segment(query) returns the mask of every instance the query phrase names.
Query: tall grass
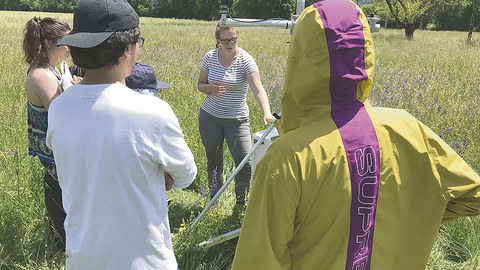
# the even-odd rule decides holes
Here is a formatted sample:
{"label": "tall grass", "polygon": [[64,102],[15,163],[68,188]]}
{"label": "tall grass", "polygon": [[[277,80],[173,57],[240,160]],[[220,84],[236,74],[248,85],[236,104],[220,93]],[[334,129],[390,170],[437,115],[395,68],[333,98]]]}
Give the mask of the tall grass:
{"label": "tall grass", "polygon": [[[476,171],[480,171],[479,149],[480,123],[475,105],[480,103],[480,60],[479,44],[467,45],[464,41],[467,33],[418,31],[413,41],[405,41],[402,30],[382,30],[374,35],[377,57],[375,80],[372,102],[378,106],[404,108],[423,121],[455,148]],[[208,249],[197,247],[198,243],[237,228],[241,225],[242,215],[232,210],[234,203],[234,192],[231,186],[193,231],[188,229],[192,221],[208,202],[206,194],[207,185],[206,160],[198,131],[197,121],[198,111],[205,96],[195,89],[201,60],[205,52],[213,48],[215,44],[214,36],[215,22],[146,18],[142,18],[140,27],[146,39],[139,60],[150,64],[154,67],[157,77],[171,84],[171,88],[161,93],[161,98],[169,102],[178,117],[187,141],[193,152],[200,172],[190,189],[169,192],[170,206],[170,219],[175,250],[181,269],[229,269],[232,261],[236,243],[235,239]],[[0,269],[63,269],[63,260],[49,249],[50,242],[43,198],[42,176],[44,170],[37,160],[27,155],[26,121],[26,101],[23,90],[23,85],[27,67],[22,58],[21,45],[23,28],[26,21],[36,15],[58,17],[72,23],[71,14],[56,14],[0,11],[1,22],[0,27],[0,127]],[[290,35],[288,30],[265,28],[241,28],[239,45],[253,55],[259,66],[263,83],[270,97],[273,111],[280,111],[280,96]],[[465,218],[442,226],[434,246],[427,269],[480,269],[480,218]],[[258,106],[250,94],[248,102],[251,110],[251,126],[253,132],[265,129]],[[226,178],[235,166],[227,150],[225,156]]]}

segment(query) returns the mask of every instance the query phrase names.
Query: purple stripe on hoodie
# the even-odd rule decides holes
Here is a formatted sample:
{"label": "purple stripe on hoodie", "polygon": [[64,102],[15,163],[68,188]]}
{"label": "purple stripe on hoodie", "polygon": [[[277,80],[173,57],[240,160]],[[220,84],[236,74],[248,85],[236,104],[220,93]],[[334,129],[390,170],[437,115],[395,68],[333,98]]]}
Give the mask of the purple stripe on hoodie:
{"label": "purple stripe on hoodie", "polygon": [[360,13],[352,2],[340,0],[326,0],[313,4],[319,12],[325,28],[330,60],[330,88],[332,117],[341,135],[347,156],[350,173],[352,195],[351,196],[350,227],[349,240],[345,270],[366,270],[370,269],[377,200],[378,193],[380,160],[378,142],[373,124],[363,105],[357,98],[357,84],[367,78],[364,57],[365,53],[364,46],[365,42],[363,32],[363,25],[359,17]]}

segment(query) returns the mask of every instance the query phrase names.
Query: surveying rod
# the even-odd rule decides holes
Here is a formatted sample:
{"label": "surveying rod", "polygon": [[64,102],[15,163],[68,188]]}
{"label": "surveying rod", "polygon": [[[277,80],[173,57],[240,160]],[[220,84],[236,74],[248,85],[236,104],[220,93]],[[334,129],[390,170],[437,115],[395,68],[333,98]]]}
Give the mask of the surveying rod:
{"label": "surveying rod", "polygon": [[224,242],[237,237],[240,235],[240,228],[237,229],[229,232],[213,238],[209,240],[201,242],[201,243],[196,246],[201,247],[210,247]]}

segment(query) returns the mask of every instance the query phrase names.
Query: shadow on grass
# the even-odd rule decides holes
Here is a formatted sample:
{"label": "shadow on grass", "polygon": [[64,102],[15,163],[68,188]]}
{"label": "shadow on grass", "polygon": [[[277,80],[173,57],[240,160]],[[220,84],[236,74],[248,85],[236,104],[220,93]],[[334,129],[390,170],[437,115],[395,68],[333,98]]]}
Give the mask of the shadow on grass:
{"label": "shadow on grass", "polygon": [[[171,222],[178,224],[183,216],[182,225],[178,230],[173,229],[173,235],[174,249],[180,269],[185,270],[223,270],[230,269],[233,259],[238,238],[234,238],[207,248],[198,244],[240,228],[243,220],[243,212],[241,208],[235,207],[235,198],[233,189],[225,192],[220,199],[205,215],[194,229],[190,229],[192,222],[208,202],[207,198],[202,197],[197,193],[191,193],[188,191],[182,191],[168,198],[172,200],[170,204]],[[182,204],[182,207],[177,208],[176,203]]]}
{"label": "shadow on grass", "polygon": [[177,233],[180,227],[184,226],[186,220],[190,220],[193,216],[197,216],[202,210],[206,200],[193,191],[189,190],[174,190],[168,193],[169,220],[170,224],[171,232]]}

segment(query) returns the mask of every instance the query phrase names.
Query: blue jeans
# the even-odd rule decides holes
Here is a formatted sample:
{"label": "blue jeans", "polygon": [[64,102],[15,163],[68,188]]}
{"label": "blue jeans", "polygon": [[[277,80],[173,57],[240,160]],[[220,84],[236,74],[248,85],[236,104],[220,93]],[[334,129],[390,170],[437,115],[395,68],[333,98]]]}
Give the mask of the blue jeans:
{"label": "blue jeans", "polygon": [[[201,109],[199,113],[199,129],[202,141],[205,148],[207,159],[207,169],[210,192],[210,196],[213,197],[223,184],[223,169],[224,165],[223,156],[223,145],[225,139],[236,166],[238,166],[247,154],[252,148],[249,119],[224,119],[215,117]],[[250,159],[235,177],[235,188],[236,200],[238,204],[245,204],[246,199],[250,184],[251,176],[251,162]]]}

